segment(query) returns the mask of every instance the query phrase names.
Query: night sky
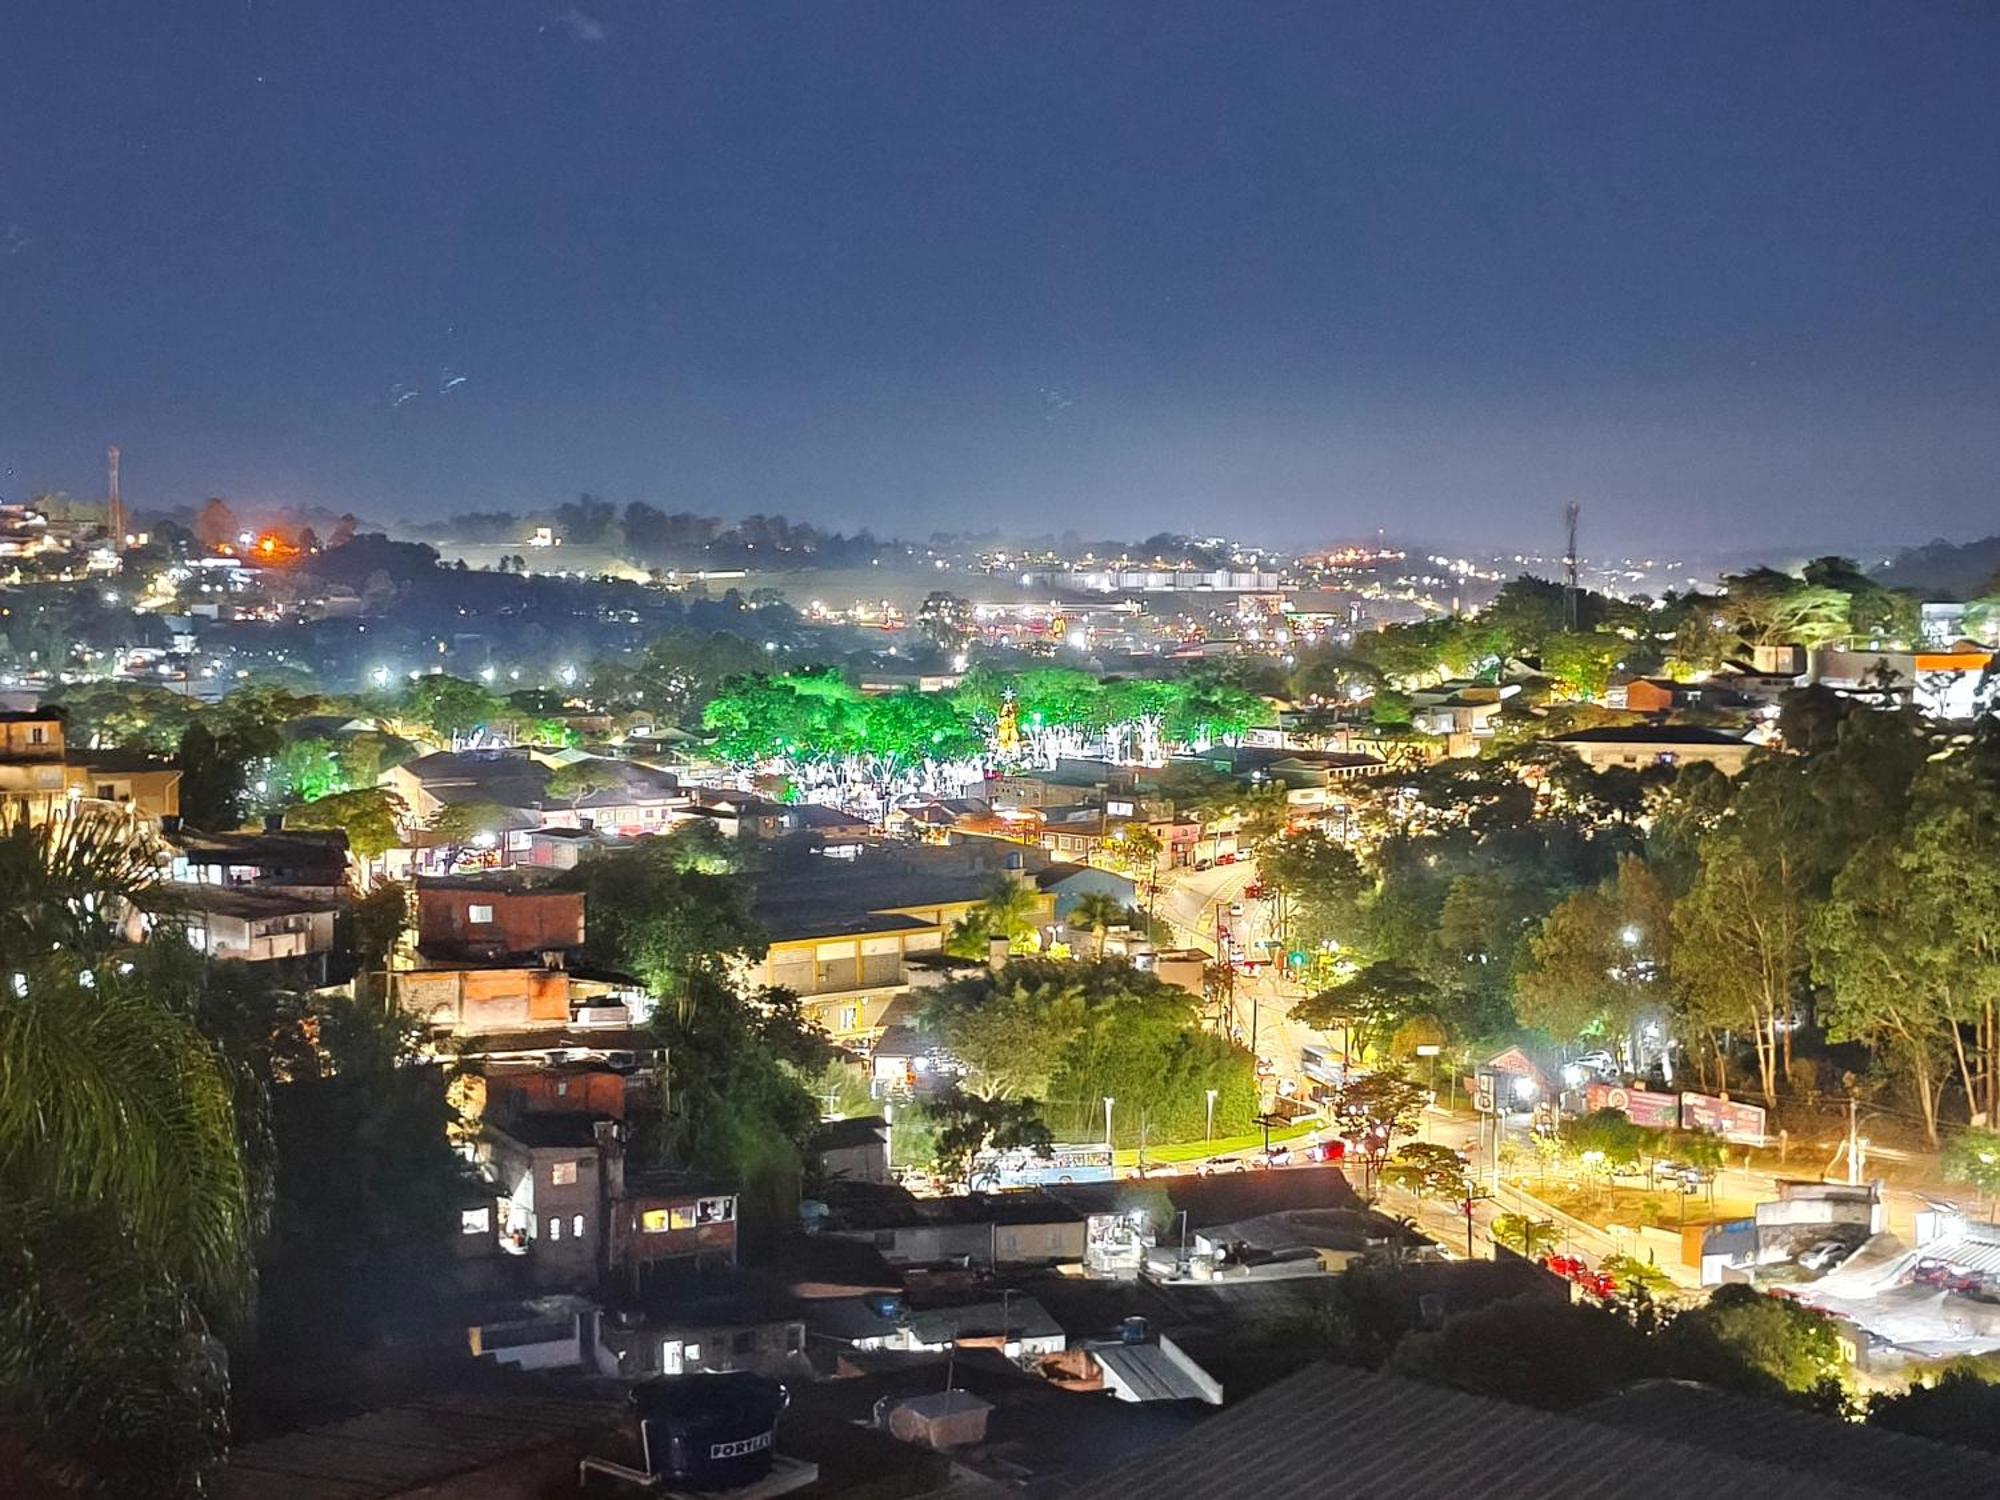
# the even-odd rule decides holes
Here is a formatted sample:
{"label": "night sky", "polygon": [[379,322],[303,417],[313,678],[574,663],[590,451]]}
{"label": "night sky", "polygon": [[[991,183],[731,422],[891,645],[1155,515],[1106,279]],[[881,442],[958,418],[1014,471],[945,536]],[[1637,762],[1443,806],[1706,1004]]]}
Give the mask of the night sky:
{"label": "night sky", "polygon": [[1680,549],[1908,541],[2000,531],[2000,8],[1989,2],[1775,3],[1123,3],[531,0],[17,0],[0,18],[0,494],[101,493],[103,444],[122,443],[128,500],[315,503],[383,520],[554,503],[583,491],[730,516],[758,509],[903,535],[991,524],[1137,537],[1167,527],[1300,541],[1372,534],[1550,546],[1565,499],[1583,502],[1587,543]]}

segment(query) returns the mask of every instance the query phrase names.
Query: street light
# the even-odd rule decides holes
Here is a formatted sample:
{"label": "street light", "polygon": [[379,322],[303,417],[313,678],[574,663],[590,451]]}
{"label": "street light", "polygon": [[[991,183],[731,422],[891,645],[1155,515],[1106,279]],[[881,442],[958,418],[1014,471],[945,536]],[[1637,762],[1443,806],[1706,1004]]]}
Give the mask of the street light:
{"label": "street light", "polygon": [[1213,1124],[1215,1108],[1219,1090],[1210,1087],[1206,1091],[1206,1104],[1207,1112],[1206,1116],[1205,1143],[1212,1140],[1213,1134]]}
{"label": "street light", "polygon": [[1113,1144],[1112,1125],[1113,1106],[1115,1101],[1112,1096],[1105,1096],[1103,1100],[1105,1117],[1105,1143],[1108,1149]]}

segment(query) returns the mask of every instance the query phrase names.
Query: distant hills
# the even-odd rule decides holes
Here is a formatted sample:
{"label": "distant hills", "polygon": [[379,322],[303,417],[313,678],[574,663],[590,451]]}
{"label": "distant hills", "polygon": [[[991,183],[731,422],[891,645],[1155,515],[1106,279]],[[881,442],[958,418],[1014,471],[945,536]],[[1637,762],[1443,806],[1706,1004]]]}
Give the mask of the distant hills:
{"label": "distant hills", "polygon": [[1969,599],[1996,591],[1996,575],[2000,575],[2000,534],[1961,544],[1937,540],[1920,547],[1906,548],[1871,576],[1886,587],[1909,589],[1930,596]]}

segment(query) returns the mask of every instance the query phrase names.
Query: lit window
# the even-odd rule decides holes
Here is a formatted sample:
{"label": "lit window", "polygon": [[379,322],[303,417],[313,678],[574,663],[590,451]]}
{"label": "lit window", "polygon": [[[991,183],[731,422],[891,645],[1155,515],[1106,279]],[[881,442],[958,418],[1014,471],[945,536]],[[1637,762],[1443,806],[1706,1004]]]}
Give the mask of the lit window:
{"label": "lit window", "polygon": [[484,1234],[488,1229],[488,1209],[483,1208],[467,1209],[461,1211],[461,1234],[466,1235]]}
{"label": "lit window", "polygon": [[573,1185],[577,1179],[577,1164],[574,1160],[554,1163],[551,1168],[551,1183],[556,1186]]}
{"label": "lit window", "polygon": [[583,1238],[585,1231],[585,1222],[583,1214],[577,1214],[572,1217],[571,1228],[571,1233],[574,1238]]}
{"label": "lit window", "polygon": [[669,1211],[664,1209],[645,1210],[641,1216],[642,1231],[649,1234],[667,1232],[671,1226]]}
{"label": "lit window", "polygon": [[467,909],[467,920],[470,925],[491,925],[494,920],[494,907],[490,904],[470,904]]}
{"label": "lit window", "polygon": [[551,1216],[548,1221],[548,1239],[553,1242],[562,1240],[563,1226],[562,1219],[558,1216]]}

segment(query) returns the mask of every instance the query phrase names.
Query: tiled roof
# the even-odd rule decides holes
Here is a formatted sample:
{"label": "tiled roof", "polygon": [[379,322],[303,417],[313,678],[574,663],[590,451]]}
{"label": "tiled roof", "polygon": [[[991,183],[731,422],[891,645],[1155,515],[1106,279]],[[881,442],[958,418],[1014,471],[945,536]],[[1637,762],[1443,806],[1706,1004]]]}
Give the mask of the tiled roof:
{"label": "tiled roof", "polygon": [[1678,1381],[1656,1381],[1577,1411],[1576,1416],[1624,1429],[1664,1435],[1713,1453],[1780,1465],[1790,1470],[1865,1487],[1875,1493],[1929,1500],[1948,1495],[2000,1495],[2000,1456],[1943,1444],[1877,1427],[1850,1423],[1766,1401]]}
{"label": "tiled roof", "polygon": [[1507,1496],[1509,1500],[1838,1500],[1880,1497],[1885,1492],[1748,1459],[1719,1464],[1713,1452],[1661,1435],[1626,1431],[1573,1416],[1548,1413],[1388,1375],[1317,1364],[1218,1414],[1195,1431],[1072,1492],[1076,1500],[1119,1500],[1141,1494],[1173,1495],[1176,1500],[1229,1500],[1248,1495],[1342,1495],[1377,1500],[1428,1500],[1467,1494]]}
{"label": "tiled roof", "polygon": [[1746,743],[1741,735],[1704,727],[1680,725],[1641,726],[1593,728],[1551,737],[1551,742],[1558,744],[1628,744],[1665,746],[1688,745],[1745,747]]}

